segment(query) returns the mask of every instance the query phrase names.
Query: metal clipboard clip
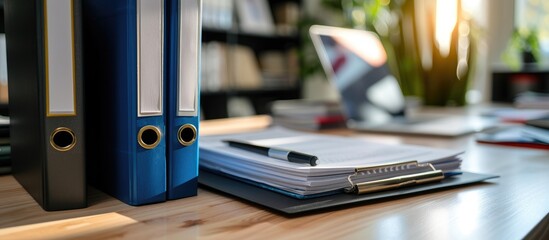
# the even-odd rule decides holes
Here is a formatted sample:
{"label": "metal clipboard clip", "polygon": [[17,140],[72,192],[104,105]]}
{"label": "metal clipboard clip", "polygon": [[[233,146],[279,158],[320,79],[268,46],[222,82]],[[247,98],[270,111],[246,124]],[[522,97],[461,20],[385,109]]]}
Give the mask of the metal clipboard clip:
{"label": "metal clipboard clip", "polygon": [[[408,161],[406,162],[392,163],[373,166],[356,168],[354,174],[348,176],[348,180],[351,185],[349,188],[345,188],[345,192],[350,193],[363,194],[392,189],[418,184],[440,181],[444,179],[444,173],[440,170],[435,169],[431,163],[418,163],[418,161]],[[383,171],[387,169],[407,169],[411,167],[427,168],[427,171],[405,175],[370,181],[355,183],[352,179],[363,173],[367,173],[379,171]]]}

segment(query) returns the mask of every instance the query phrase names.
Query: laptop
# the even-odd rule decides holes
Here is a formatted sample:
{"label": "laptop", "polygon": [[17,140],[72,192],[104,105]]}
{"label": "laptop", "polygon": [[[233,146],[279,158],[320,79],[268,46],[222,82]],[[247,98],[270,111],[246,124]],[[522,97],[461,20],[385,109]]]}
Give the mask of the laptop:
{"label": "laptop", "polygon": [[309,32],[323,67],[330,81],[340,93],[342,103],[347,120],[347,126],[353,129],[377,132],[415,134],[441,136],[457,136],[480,131],[495,125],[495,120],[471,116],[472,117],[459,116],[449,117],[445,116],[441,117],[412,116],[410,109],[410,104],[403,95],[397,80],[390,72],[387,61],[387,54],[381,42],[375,33],[367,31],[315,25],[310,28]]}

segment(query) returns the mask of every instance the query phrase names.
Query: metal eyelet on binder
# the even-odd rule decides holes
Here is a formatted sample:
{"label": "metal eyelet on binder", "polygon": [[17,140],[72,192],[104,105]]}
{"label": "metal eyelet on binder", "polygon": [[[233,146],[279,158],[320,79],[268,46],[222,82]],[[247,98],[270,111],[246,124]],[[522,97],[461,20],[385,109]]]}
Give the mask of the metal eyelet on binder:
{"label": "metal eyelet on binder", "polygon": [[[406,161],[408,162],[393,163],[373,166],[356,168],[354,174],[348,176],[348,180],[351,186],[351,187],[345,189],[345,192],[350,193],[363,194],[392,189],[416,184],[420,184],[443,180],[444,176],[443,172],[434,168],[432,164],[428,163],[420,164],[416,161]],[[414,167],[426,167],[430,169],[428,171],[387,178],[364,182],[356,183],[353,182],[353,178],[362,173],[367,173],[379,171],[393,171],[401,169],[407,169]]]}
{"label": "metal eyelet on binder", "polygon": [[155,126],[149,125],[143,127],[139,130],[137,139],[140,146],[144,148],[145,149],[153,149],[157,146],[158,146],[161,140],[161,132],[159,128]]}
{"label": "metal eyelet on binder", "polygon": [[180,144],[184,146],[189,146],[193,144],[196,140],[197,136],[197,130],[195,126],[191,124],[185,124],[180,127],[178,131],[177,138]]}
{"label": "metal eyelet on binder", "polygon": [[50,144],[54,149],[58,151],[65,152],[71,150],[76,144],[77,139],[74,133],[71,129],[64,127],[61,127],[57,128],[51,133],[50,138]]}

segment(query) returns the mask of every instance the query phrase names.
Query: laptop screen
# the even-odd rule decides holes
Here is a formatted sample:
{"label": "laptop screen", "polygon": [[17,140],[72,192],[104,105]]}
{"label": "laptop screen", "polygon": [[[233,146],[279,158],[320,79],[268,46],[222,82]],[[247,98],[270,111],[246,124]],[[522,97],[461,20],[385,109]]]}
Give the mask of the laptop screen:
{"label": "laptop screen", "polygon": [[312,26],[310,32],[315,48],[327,75],[338,90],[348,118],[352,122],[364,122],[376,124],[388,121],[396,117],[404,117],[405,102],[397,80],[389,71],[386,52],[381,42],[374,33],[366,31],[323,26]]}

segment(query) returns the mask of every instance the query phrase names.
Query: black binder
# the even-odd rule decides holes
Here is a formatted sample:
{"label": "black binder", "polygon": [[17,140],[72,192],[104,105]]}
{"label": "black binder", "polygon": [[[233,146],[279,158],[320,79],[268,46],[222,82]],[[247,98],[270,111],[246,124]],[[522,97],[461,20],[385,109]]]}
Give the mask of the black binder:
{"label": "black binder", "polygon": [[79,0],[33,0],[29,1],[7,0],[5,4],[5,29],[6,27],[11,128],[11,137],[13,174],[18,181],[45,210],[62,210],[86,207],[86,194],[83,119],[83,85],[81,47],[82,40],[80,31],[81,5]]}

